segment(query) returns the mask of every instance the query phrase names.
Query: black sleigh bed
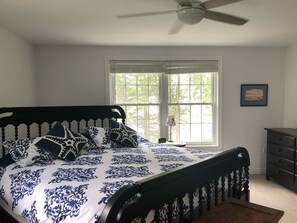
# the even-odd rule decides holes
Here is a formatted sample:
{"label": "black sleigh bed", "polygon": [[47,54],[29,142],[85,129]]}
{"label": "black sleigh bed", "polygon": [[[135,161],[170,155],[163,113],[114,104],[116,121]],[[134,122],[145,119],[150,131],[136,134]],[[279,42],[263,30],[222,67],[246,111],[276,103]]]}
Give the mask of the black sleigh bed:
{"label": "black sleigh bed", "polygon": [[[0,162],[0,221],[5,222],[86,222],[113,223],[120,222],[124,223],[133,222],[190,222],[230,197],[241,199],[249,201],[249,166],[250,162],[247,150],[241,147],[231,149],[217,153],[191,148],[182,148],[162,145],[151,142],[138,135],[125,125],[126,116],[124,110],[119,106],[73,106],[0,108],[0,143],[2,155]],[[73,138],[71,146],[78,145],[75,151],[61,150],[59,154],[45,148],[59,138],[61,131],[68,137]],[[115,141],[120,134],[116,131],[123,127],[132,141]],[[30,154],[33,150],[32,157],[16,160],[18,154]],[[58,129],[55,133],[51,133],[53,129]],[[26,148],[24,153],[21,148]],[[101,130],[104,134],[100,135]]]}

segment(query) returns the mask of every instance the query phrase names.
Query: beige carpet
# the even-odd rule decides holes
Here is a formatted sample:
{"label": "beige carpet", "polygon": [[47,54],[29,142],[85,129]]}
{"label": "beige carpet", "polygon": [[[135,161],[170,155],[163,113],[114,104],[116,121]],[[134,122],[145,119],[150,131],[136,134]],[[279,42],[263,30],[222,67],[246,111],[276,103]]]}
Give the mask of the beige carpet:
{"label": "beige carpet", "polygon": [[268,181],[265,179],[265,175],[250,175],[250,186],[251,196],[250,201],[254,203],[281,210],[283,210],[285,213],[279,223],[297,223],[297,193],[294,192],[278,184],[274,180]]}

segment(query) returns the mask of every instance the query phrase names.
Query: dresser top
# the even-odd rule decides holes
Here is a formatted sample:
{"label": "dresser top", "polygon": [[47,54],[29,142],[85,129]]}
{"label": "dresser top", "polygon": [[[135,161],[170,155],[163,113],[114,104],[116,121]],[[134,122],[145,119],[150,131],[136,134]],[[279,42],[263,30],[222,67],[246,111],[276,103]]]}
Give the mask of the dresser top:
{"label": "dresser top", "polygon": [[297,137],[297,129],[291,128],[265,128],[265,130],[276,133],[281,134],[289,135],[290,136]]}

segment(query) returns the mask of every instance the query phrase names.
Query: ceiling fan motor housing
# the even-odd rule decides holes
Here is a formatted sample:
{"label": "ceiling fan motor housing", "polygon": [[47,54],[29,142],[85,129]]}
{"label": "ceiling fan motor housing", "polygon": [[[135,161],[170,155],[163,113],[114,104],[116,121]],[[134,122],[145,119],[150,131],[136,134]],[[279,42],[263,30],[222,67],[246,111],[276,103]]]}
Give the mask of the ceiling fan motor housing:
{"label": "ceiling fan motor housing", "polygon": [[178,19],[184,23],[189,25],[196,24],[202,20],[204,16],[205,10],[202,6],[182,6],[178,5],[176,12],[177,12]]}

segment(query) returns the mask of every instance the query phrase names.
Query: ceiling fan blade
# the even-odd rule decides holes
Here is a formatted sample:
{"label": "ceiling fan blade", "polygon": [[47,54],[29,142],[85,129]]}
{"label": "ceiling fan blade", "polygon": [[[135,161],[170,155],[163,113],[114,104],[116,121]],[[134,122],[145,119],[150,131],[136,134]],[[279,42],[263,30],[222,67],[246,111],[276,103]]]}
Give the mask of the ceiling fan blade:
{"label": "ceiling fan blade", "polygon": [[174,23],[174,24],[169,31],[170,36],[171,35],[176,34],[183,28],[183,23],[178,20]]}
{"label": "ceiling fan blade", "polygon": [[210,9],[226,5],[240,1],[242,0],[209,0],[200,4],[201,5],[206,9]]}
{"label": "ceiling fan blade", "polygon": [[248,20],[243,18],[238,17],[223,13],[212,11],[210,11],[206,10],[204,15],[205,16],[203,17],[208,19],[222,22],[237,25],[242,25],[249,21]]}
{"label": "ceiling fan blade", "polygon": [[166,11],[162,11],[154,12],[140,13],[132,14],[122,15],[118,15],[117,18],[129,18],[136,17],[147,16],[158,15],[169,14],[174,13],[177,11],[175,10],[170,10]]}
{"label": "ceiling fan blade", "polygon": [[176,0],[177,3],[182,6],[191,6],[192,5],[190,1],[188,0]]}

